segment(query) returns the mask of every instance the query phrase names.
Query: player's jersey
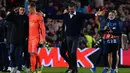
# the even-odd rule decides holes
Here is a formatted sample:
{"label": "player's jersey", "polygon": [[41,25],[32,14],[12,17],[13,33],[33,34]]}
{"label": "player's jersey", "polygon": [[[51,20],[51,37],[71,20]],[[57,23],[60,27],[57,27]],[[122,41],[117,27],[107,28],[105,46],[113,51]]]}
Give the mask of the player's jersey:
{"label": "player's jersey", "polygon": [[33,14],[28,14],[29,18],[29,38],[30,40],[35,39],[40,39],[41,42],[44,38],[45,40],[45,29],[44,22],[41,20],[43,20],[42,16],[41,16],[37,13]]}

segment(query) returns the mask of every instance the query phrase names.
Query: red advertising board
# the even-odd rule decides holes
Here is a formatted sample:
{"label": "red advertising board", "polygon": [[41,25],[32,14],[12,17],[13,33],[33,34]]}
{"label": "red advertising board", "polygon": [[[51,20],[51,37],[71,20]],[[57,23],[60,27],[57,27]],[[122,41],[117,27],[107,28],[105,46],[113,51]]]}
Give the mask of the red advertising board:
{"label": "red advertising board", "polygon": [[121,59],[120,57],[121,61],[121,65],[126,66],[130,66],[130,49],[128,50],[122,50],[121,48]]}
{"label": "red advertising board", "polygon": [[[67,67],[68,66],[66,62],[64,60],[60,55],[59,48],[53,48],[50,50],[49,50],[45,48],[40,48],[39,51],[40,56],[43,66],[59,67]],[[89,58],[87,57],[95,53],[98,49],[88,48],[86,48],[82,50],[78,49],[77,52],[77,63],[79,68],[79,64],[83,66],[81,67],[92,67],[93,65],[93,64]]]}
{"label": "red advertising board", "polygon": [[[45,48],[40,48],[39,51],[40,56],[42,63],[43,66],[59,67],[67,67],[68,66],[64,59],[60,56],[60,52],[59,48],[53,48],[50,50],[49,50]],[[78,48],[77,53],[77,63],[78,67],[82,66],[83,67],[87,67],[88,68],[93,67],[93,63],[92,62],[89,58],[89,56],[90,56],[97,52],[99,49],[87,48],[86,48],[82,50]],[[121,50],[120,56],[121,58],[120,57],[121,63],[121,65],[128,66],[130,66],[130,49],[128,50]]]}

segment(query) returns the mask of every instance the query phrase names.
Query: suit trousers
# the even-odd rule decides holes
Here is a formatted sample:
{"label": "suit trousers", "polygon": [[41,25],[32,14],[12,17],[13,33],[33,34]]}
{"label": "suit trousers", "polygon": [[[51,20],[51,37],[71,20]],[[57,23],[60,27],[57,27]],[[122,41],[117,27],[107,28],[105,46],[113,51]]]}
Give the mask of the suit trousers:
{"label": "suit trousers", "polygon": [[72,64],[72,70],[77,70],[77,53],[76,55],[77,51],[77,50],[79,42],[79,36],[71,37],[72,36],[67,36],[66,40],[67,38],[67,45],[68,53],[70,61],[70,64]]}

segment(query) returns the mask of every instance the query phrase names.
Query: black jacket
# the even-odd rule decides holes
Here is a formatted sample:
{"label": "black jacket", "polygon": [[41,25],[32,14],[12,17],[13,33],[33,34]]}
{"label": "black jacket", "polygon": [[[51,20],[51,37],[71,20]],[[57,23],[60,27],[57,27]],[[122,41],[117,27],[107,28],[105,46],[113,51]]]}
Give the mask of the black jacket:
{"label": "black jacket", "polygon": [[24,43],[25,40],[28,36],[29,30],[29,19],[27,15],[20,15],[14,12],[13,12],[9,14],[5,19],[13,24],[11,25],[10,38],[10,43],[15,44],[19,44],[19,45]]}
{"label": "black jacket", "polygon": [[85,14],[78,12],[76,12],[76,16],[75,14],[71,19],[69,14],[70,13],[68,13],[61,15],[55,15],[51,16],[53,15],[49,16],[50,15],[46,16],[49,18],[56,19],[63,19],[63,23],[66,27],[65,35],[68,36],[74,37],[75,36],[80,36],[81,34],[81,30],[82,30],[84,25],[84,21],[85,19],[94,18],[95,16],[95,14]]}
{"label": "black jacket", "polygon": [[4,42],[4,40],[6,37],[6,25],[4,20],[2,20],[4,19],[0,20],[0,42]]}

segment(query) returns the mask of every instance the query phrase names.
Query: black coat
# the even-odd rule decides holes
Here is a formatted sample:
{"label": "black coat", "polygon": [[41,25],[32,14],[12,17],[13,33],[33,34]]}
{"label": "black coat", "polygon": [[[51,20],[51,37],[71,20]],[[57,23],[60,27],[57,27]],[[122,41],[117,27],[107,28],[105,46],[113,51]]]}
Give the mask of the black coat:
{"label": "black coat", "polygon": [[6,25],[4,20],[2,20],[4,19],[0,20],[0,42],[4,42],[4,40],[6,37]]}
{"label": "black coat", "polygon": [[13,24],[9,25],[11,26],[10,37],[10,43],[15,44],[22,45],[24,42],[27,37],[28,39],[29,27],[29,19],[27,15],[20,15],[16,13],[13,12],[9,14],[5,19]]}
{"label": "black coat", "polygon": [[47,18],[58,19],[63,19],[63,23],[66,27],[65,35],[68,36],[72,36],[72,37],[76,36],[80,36],[81,34],[81,30],[83,29],[84,25],[84,20],[87,19],[94,18],[95,16],[95,14],[86,14],[78,12],[76,12],[76,16],[75,14],[71,19],[69,14],[70,13],[68,13],[61,15],[55,15],[51,16],[53,15],[48,15]]}

